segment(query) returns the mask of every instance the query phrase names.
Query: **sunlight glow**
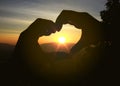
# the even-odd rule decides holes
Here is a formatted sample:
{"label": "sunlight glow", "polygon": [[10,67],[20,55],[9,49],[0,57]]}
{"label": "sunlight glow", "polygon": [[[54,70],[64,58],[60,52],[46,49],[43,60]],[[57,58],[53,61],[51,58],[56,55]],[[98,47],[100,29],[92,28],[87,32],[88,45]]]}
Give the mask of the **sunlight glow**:
{"label": "sunlight glow", "polygon": [[43,51],[48,52],[54,52],[52,51],[57,52],[64,52],[69,53],[71,48],[73,48],[71,47],[75,45],[73,44],[76,44],[80,39],[82,35],[82,30],[78,28],[77,28],[74,26],[69,24],[65,24],[64,26],[63,24],[61,31],[54,33],[49,36],[44,36],[40,37],[40,39],[38,41],[41,46],[43,50]]}
{"label": "sunlight glow", "polygon": [[58,38],[58,42],[62,44],[64,44],[66,42],[66,38],[62,36]]}
{"label": "sunlight glow", "polygon": [[59,37],[60,39],[61,40],[60,36],[61,37],[65,37],[61,39],[64,40],[65,40],[65,44],[70,43],[74,43],[74,44],[78,42],[80,39],[82,35],[82,30],[78,28],[77,28],[74,26],[69,24],[65,24],[65,26],[64,24],[61,30],[61,31],[54,33],[49,36],[44,36],[40,37],[39,41],[38,39],[39,44],[52,43],[56,43],[63,44],[59,42]]}

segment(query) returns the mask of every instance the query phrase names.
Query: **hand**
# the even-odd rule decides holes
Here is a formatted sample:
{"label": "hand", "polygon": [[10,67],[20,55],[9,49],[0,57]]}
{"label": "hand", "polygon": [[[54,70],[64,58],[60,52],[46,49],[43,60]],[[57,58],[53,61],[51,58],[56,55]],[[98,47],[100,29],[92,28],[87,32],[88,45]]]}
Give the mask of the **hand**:
{"label": "hand", "polygon": [[102,26],[101,28],[102,24],[89,14],[85,12],[77,12],[69,10],[63,10],[56,20],[56,25],[59,31],[61,29],[62,25],[68,23],[73,25],[78,28],[82,29],[82,36],[78,43],[70,50],[74,51],[78,51],[82,48],[86,46],[89,46],[91,44],[96,44],[103,39],[103,35]]}
{"label": "hand", "polygon": [[[19,38],[15,47],[14,52],[15,63],[23,67],[21,67],[21,70],[24,70],[24,67],[22,66],[26,66],[26,65],[30,67],[31,68],[30,70],[35,71],[31,69],[33,68],[38,67],[38,68],[41,72],[43,66],[44,69],[44,66],[51,60],[48,60],[47,56],[48,56],[47,54],[43,52],[38,42],[39,37],[45,35],[50,35],[50,34],[55,32],[56,30],[56,28],[55,23],[50,20],[47,20],[39,18],[37,19],[24,31],[20,34]],[[27,70],[27,68],[25,68],[26,70]],[[28,71],[29,69],[28,67]],[[37,70],[37,68],[35,69]]]}
{"label": "hand", "polygon": [[40,53],[44,53],[43,52],[40,46],[39,45],[38,40],[40,36],[46,35],[50,35],[52,33],[56,32],[56,28],[55,23],[50,20],[48,20],[39,18],[35,20],[26,30],[21,33],[17,42],[15,49],[15,55],[16,53],[19,57],[20,55],[18,54],[24,53],[26,53],[26,55],[22,54],[21,58],[22,57],[31,57],[36,55],[36,57],[41,57],[39,56],[43,54]]}
{"label": "hand", "polygon": [[77,12],[69,10],[63,10],[57,18],[56,21],[57,28],[60,30],[62,26],[62,25],[68,23],[73,25],[78,28],[83,28],[81,29],[85,28],[96,27],[94,26],[99,25],[100,22],[98,21],[89,14],[85,12]]}
{"label": "hand", "polygon": [[51,33],[55,33],[56,31],[56,27],[54,22],[53,21],[39,18],[37,19],[29,26],[27,31],[28,31],[33,34],[33,33],[37,36],[50,35]]}

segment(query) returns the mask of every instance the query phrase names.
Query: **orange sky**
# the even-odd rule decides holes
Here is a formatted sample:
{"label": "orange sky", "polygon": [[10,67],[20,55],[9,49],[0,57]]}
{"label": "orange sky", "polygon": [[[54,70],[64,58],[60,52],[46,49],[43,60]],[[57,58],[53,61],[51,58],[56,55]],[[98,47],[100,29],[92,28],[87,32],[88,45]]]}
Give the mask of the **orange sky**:
{"label": "orange sky", "polygon": [[6,33],[4,34],[0,34],[0,43],[5,43],[15,45],[18,39],[19,35],[20,34],[10,34]]}

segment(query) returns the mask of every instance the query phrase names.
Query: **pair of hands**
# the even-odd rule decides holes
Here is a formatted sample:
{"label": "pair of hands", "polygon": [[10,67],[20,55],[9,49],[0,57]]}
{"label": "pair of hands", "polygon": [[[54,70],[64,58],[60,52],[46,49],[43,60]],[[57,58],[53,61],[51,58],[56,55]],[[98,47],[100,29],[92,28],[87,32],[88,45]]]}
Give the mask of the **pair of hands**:
{"label": "pair of hands", "polygon": [[84,28],[84,25],[87,24],[88,24],[88,19],[92,19],[93,21],[92,17],[92,15],[91,17],[88,13],[82,12],[77,12],[69,10],[63,10],[57,18],[55,24],[53,21],[39,18],[34,21],[29,27],[30,29],[34,29],[31,31],[33,32],[38,36],[43,36],[43,35],[47,36],[51,34],[51,33],[55,33],[56,31],[60,31],[62,27],[63,24],[67,24],[68,23],[73,25],[78,28]]}
{"label": "pair of hands", "polygon": [[83,29],[82,30],[82,35],[81,40],[79,40],[77,44],[71,49],[72,52],[76,52],[77,51],[82,47],[89,46],[91,44],[95,44],[102,40],[103,40],[103,36],[104,36],[101,26],[102,26],[102,23],[98,21],[93,17],[87,13],[85,12],[77,12],[69,10],[63,10],[57,18],[55,22],[55,24],[53,21],[39,18],[34,21],[28,28],[29,31],[26,31],[30,34],[29,35],[35,36],[32,38],[36,38],[37,41],[39,37],[43,36],[47,36],[51,34],[51,33],[55,33],[56,31],[60,31],[62,27],[63,24],[67,24],[68,23],[75,26],[77,28]]}
{"label": "pair of hands", "polygon": [[[47,36],[51,34],[61,30],[63,24],[67,24],[68,23],[74,25],[76,27],[81,29],[82,27],[82,44],[77,44],[79,45],[83,47],[84,47],[83,44],[90,44],[92,40],[93,42],[95,38],[98,40],[100,39],[96,37],[96,33],[98,36],[99,31],[98,30],[98,26],[96,29],[95,25],[96,26],[100,23],[90,15],[87,13],[81,12],[77,12],[69,10],[63,10],[57,18],[55,24],[53,21],[39,18],[34,21],[26,30],[22,32],[15,48],[15,56],[19,58],[20,56],[20,60],[21,62],[21,58],[27,62],[34,71],[34,67],[37,73],[37,71],[42,71],[46,72],[45,75],[48,74],[48,70],[52,72],[50,73],[56,74],[56,73],[61,73],[59,72],[60,68],[62,69],[60,70],[64,70],[65,67],[66,69],[66,73],[67,73],[69,72],[67,71],[72,69],[74,72],[74,68],[76,68],[76,62],[81,63],[79,62],[78,62],[81,55],[82,54],[75,56],[75,58],[73,59],[67,59],[59,62],[62,62],[60,63],[55,60],[54,62],[54,57],[54,56],[44,53],[39,46],[39,43],[38,45],[37,41],[40,36]],[[75,49],[73,46],[72,51],[76,50],[76,47],[80,49],[79,46],[75,46]],[[55,70],[55,73],[51,69]],[[73,69],[71,68],[72,65]],[[76,53],[75,54],[72,55],[75,55]],[[89,57],[88,55],[87,57]],[[53,59],[51,59],[52,57]],[[56,71],[57,69],[58,71]],[[79,51],[78,53],[79,54]],[[19,62],[19,59],[18,60]],[[62,64],[64,65],[61,65]],[[66,67],[65,66],[66,64]]]}

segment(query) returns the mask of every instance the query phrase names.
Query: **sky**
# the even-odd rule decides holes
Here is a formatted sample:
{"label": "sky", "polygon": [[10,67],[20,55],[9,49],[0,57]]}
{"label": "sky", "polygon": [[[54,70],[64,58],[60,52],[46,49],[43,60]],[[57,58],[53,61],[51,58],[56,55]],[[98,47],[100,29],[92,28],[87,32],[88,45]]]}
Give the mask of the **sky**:
{"label": "sky", "polygon": [[[100,16],[100,11],[105,9],[105,6],[106,0],[0,0],[0,43],[3,43],[16,44],[18,38],[20,33],[26,29],[36,18],[40,18],[49,19],[55,22],[55,21],[57,17],[63,9],[70,10],[72,10],[80,12],[87,12],[97,19],[97,20],[101,21]],[[77,29],[74,29],[74,27],[69,25],[68,25],[62,29],[61,33],[55,33],[58,35],[52,35],[48,37],[44,37],[40,38],[41,41],[39,42],[43,43],[55,41],[55,39],[54,38],[58,36],[60,34],[64,35],[65,34],[69,35],[69,34],[73,32],[73,33],[77,35],[76,40],[71,40],[71,42],[73,41],[77,42],[80,38],[81,31]],[[68,39],[69,36],[65,38]],[[71,37],[75,37],[73,36],[75,35],[71,36]],[[47,40],[49,41],[44,41]],[[75,38],[71,38],[73,39]],[[70,42],[69,40],[68,42]]]}

